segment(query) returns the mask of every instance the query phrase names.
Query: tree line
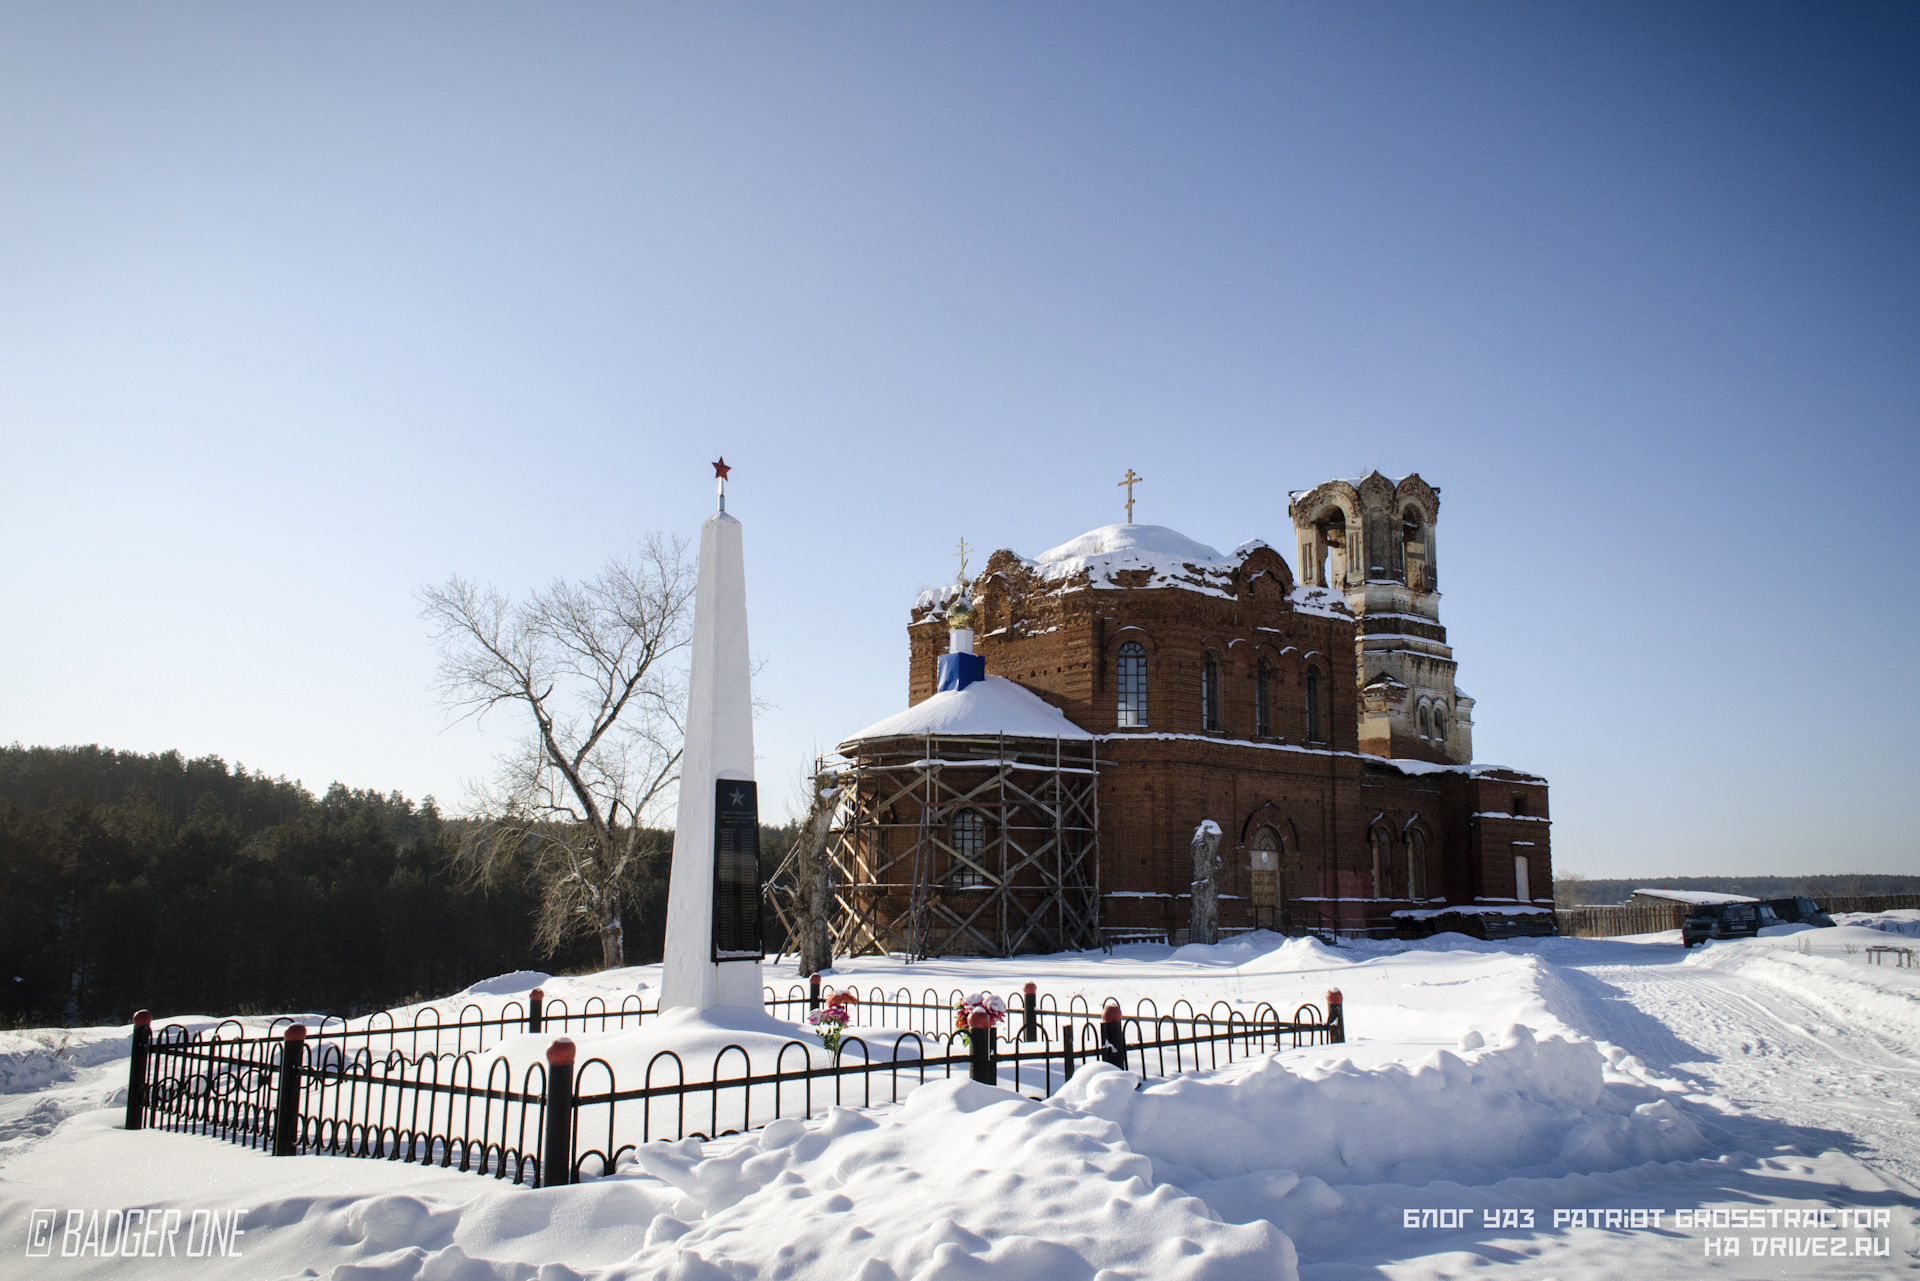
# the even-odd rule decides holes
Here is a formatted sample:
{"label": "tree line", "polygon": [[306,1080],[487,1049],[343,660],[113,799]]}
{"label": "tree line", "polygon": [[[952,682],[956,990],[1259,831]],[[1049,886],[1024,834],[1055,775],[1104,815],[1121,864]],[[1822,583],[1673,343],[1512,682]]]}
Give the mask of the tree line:
{"label": "tree line", "polygon": [[[458,991],[481,978],[525,967],[569,973],[598,968],[603,948],[593,930],[555,940],[539,927],[545,892],[533,868],[505,862],[477,877],[457,863],[477,821],[443,816],[433,802],[335,784],[318,797],[300,784],[206,757],[122,752],[96,747],[22,747],[0,748],[0,1022],[15,1026],[126,1021],[137,1007],[163,1015],[297,1011],[350,1014]],[[622,905],[630,964],[660,957],[671,831],[650,829],[632,835],[647,891]],[[790,828],[762,828],[763,861],[769,871],[792,839]]]}

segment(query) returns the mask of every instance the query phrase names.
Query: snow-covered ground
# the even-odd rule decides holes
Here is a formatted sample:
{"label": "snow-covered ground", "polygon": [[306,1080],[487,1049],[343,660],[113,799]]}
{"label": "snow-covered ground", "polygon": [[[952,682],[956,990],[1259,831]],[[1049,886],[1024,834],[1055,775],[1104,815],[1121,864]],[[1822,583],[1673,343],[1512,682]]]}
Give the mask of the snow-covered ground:
{"label": "snow-covered ground", "polygon": [[[650,1143],[609,1178],[543,1191],[402,1163],[309,1156],[276,1159],[210,1139],[120,1129],[128,1028],[0,1034],[0,1249],[7,1275],[391,1278],[421,1281],[595,1277],[892,1281],[1210,1278],[1643,1277],[1882,1277],[1920,1269],[1920,969],[1868,964],[1868,945],[1910,946],[1920,913],[1893,913],[1686,952],[1674,932],[1625,940],[1550,939],[1326,945],[1259,934],[1221,947],[1152,947],[1007,961],[852,959],[837,974],[846,984],[1010,992],[1030,978],[1060,999],[1211,1003],[1292,1008],[1342,988],[1350,1040],[1154,1082],[1095,1064],[1043,1102],[962,1080],[926,1084],[889,1109],[832,1111],[716,1142]],[[630,1061],[666,1043],[711,1044],[728,1029],[684,1017],[625,1032],[576,1034],[582,1053]],[[575,1008],[596,992],[614,999],[658,981],[646,967],[543,983]],[[188,1258],[196,1223],[245,1210],[231,1253]],[[544,976],[492,980],[438,1005],[501,1008]],[[796,976],[769,965],[770,981],[783,990]],[[518,1058],[545,1039],[497,1047]]]}

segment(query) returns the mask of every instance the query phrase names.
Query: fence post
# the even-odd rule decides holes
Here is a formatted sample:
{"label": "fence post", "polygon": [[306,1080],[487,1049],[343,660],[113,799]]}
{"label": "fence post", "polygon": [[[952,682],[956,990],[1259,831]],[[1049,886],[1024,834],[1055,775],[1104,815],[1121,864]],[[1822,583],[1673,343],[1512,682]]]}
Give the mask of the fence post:
{"label": "fence post", "polygon": [[977,1010],[970,1016],[969,1025],[970,1055],[970,1076],[973,1081],[991,1085],[998,1083],[993,1054],[994,1034],[991,1015],[983,1010]]}
{"label": "fence post", "polygon": [[547,1094],[545,1106],[545,1141],[540,1173],[540,1187],[569,1185],[573,1182],[572,1150],[574,1102],[573,1075],[577,1047],[568,1037],[554,1040],[546,1052],[548,1067]]}
{"label": "fence post", "polygon": [[542,1030],[544,993],[542,988],[537,987],[529,993],[528,1018],[528,1033],[538,1033]]}
{"label": "fence post", "polygon": [[808,1008],[810,1012],[820,1009],[821,974],[817,973],[812,973],[809,979],[809,987]]}
{"label": "fence post", "polygon": [[1339,989],[1331,989],[1326,993],[1328,1030],[1331,1043],[1340,1044],[1345,1042],[1343,1003],[1343,995]]}
{"label": "fence post", "polygon": [[1071,1080],[1077,1068],[1078,1026],[1069,1017],[1061,1025],[1063,1045],[1063,1070],[1062,1079],[1063,1083]]}
{"label": "fence post", "polygon": [[151,1016],[149,1011],[143,1009],[134,1013],[124,1129],[138,1130],[143,1128],[147,1085],[147,1068],[151,1038]]}
{"label": "fence post", "polygon": [[300,1105],[303,1081],[301,1070],[304,1059],[307,1030],[303,1024],[295,1023],[284,1033],[272,1153],[275,1157],[297,1155],[300,1123]]}
{"label": "fence post", "polygon": [[1102,1018],[1102,1039],[1106,1047],[1102,1052],[1102,1058],[1111,1065],[1124,1070],[1126,1066],[1126,1042],[1120,1007],[1116,1004],[1109,1004],[1104,1008]]}
{"label": "fence post", "polygon": [[1024,1042],[1033,1042],[1037,1040],[1039,1031],[1036,1017],[1037,991],[1035,982],[1027,981],[1023,987],[1024,1021],[1020,1039]]}

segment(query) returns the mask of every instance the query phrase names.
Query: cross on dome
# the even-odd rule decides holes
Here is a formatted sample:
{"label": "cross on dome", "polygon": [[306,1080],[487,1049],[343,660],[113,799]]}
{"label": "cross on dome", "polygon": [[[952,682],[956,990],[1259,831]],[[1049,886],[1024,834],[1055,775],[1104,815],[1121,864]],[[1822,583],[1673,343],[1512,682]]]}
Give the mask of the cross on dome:
{"label": "cross on dome", "polygon": [[1125,505],[1128,525],[1133,523],[1133,509],[1135,501],[1133,490],[1133,486],[1145,478],[1136,475],[1130,466],[1126,475],[1117,485],[1127,488],[1127,497]]}

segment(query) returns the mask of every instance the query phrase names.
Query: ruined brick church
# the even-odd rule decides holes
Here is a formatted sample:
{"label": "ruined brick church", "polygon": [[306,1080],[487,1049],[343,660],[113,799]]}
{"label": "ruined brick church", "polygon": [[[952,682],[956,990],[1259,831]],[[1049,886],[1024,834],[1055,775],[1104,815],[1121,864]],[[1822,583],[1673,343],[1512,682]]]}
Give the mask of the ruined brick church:
{"label": "ruined brick church", "polygon": [[1217,879],[1221,928],[1380,935],[1458,928],[1492,936],[1552,930],[1548,783],[1524,771],[1472,763],[1473,701],[1455,684],[1456,663],[1439,616],[1438,491],[1414,474],[1396,481],[1376,473],[1291,494],[1298,577],[1278,550],[1256,539],[1224,554],[1163,527],[1126,522],[1090,531],[1032,559],[998,549],[977,576],[919,596],[909,619],[908,709],[843,741],[836,773],[843,786],[832,838],[836,951],[1012,953],[1070,948],[1161,930],[1177,941],[1189,919],[1194,829],[1208,820],[1222,828]]}

